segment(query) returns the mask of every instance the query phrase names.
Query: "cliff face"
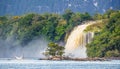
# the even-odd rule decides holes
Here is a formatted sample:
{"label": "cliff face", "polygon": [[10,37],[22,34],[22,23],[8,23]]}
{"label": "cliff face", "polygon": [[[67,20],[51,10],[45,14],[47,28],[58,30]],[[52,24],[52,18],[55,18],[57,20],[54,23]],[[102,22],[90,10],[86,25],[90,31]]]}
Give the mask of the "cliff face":
{"label": "cliff face", "polygon": [[0,15],[19,15],[27,13],[35,12],[36,13],[42,13],[46,12],[59,13],[61,14],[62,13],[67,9],[70,9],[75,12],[89,12],[90,14],[94,14],[96,12],[104,13],[107,9],[120,9],[120,0],[6,0],[8,1],[4,0],[1,0],[0,5]]}

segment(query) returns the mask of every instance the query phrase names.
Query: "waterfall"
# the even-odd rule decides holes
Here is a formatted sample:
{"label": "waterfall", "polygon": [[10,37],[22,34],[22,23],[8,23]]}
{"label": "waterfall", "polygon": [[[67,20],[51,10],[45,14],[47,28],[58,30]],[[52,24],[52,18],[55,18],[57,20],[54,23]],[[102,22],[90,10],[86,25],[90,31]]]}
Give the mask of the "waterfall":
{"label": "waterfall", "polygon": [[86,48],[86,44],[90,42],[92,39],[94,35],[94,33],[92,32],[84,32],[84,31],[88,25],[90,25],[97,22],[93,21],[89,21],[91,22],[88,22],[82,25],[80,25],[74,28],[74,29],[69,36],[67,40],[67,42],[65,46],[65,56],[68,56],[74,58],[86,58],[87,57]]}

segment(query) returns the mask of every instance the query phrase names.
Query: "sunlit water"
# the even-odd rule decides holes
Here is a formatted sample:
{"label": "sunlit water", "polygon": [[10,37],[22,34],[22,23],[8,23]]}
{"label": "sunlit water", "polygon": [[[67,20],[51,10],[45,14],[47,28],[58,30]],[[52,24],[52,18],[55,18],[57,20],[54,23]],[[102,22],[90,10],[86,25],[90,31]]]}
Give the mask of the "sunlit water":
{"label": "sunlit water", "polygon": [[51,61],[45,60],[0,60],[0,69],[120,69],[120,60],[105,61],[53,61],[49,60]]}

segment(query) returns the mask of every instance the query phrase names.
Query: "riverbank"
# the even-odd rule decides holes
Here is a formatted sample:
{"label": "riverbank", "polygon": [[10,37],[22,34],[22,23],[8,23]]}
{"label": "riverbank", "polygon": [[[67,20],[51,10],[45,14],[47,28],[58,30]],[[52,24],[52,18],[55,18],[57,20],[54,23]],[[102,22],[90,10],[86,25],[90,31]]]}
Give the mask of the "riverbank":
{"label": "riverbank", "polygon": [[76,58],[64,57],[52,57],[50,58],[41,58],[38,60],[55,60],[59,61],[63,60],[67,60],[80,61],[105,61],[116,60],[120,60],[120,57],[111,57],[107,58],[109,57],[105,58],[106,57],[102,58],[97,58],[99,57],[91,58]]}

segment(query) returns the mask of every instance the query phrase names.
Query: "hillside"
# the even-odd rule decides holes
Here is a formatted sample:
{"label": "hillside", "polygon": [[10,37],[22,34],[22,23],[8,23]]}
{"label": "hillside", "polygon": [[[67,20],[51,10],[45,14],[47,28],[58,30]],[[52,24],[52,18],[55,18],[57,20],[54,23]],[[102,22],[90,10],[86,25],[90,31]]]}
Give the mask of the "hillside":
{"label": "hillside", "polygon": [[[93,40],[90,44],[87,45],[87,53],[89,57],[120,57],[120,11],[115,11],[117,12],[113,12],[109,13],[109,17],[107,19],[107,23],[103,22],[104,24],[103,29],[102,27],[101,31],[96,31],[95,36]],[[94,24],[93,27],[94,29]],[[98,27],[100,27],[99,25]]]}
{"label": "hillside", "polygon": [[71,32],[72,29],[76,26],[80,24],[84,21],[89,20],[93,19],[92,18],[88,13],[82,13],[84,14],[79,13],[75,13],[70,10],[66,10],[64,14],[62,15],[46,13],[44,14],[28,14],[21,16],[1,16],[0,19],[0,38],[4,40],[5,40],[9,37],[10,37],[15,40],[19,42],[18,43],[23,45],[28,43],[32,40],[40,37],[44,37],[50,41],[58,42],[59,41],[64,41],[65,37],[67,33]]}
{"label": "hillside", "polygon": [[[43,38],[47,39],[50,43],[51,41],[54,42],[59,43],[60,41],[65,42],[65,41],[74,27],[78,26],[87,21],[96,20],[104,21],[102,22],[91,25],[87,27],[86,31],[93,31],[95,32],[95,36],[93,40],[90,44],[87,45],[87,53],[89,57],[116,57],[120,56],[120,42],[119,44],[120,38],[120,11],[118,11],[110,10],[103,14],[104,15],[97,13],[96,15],[92,16],[89,15],[91,14],[85,13],[75,13],[70,10],[66,10],[64,14],[60,15],[60,14],[43,13],[45,14],[27,14],[20,16],[0,16],[0,45],[1,49],[5,47],[4,45],[8,44],[10,48],[10,49],[14,46],[25,46],[31,41],[42,37]],[[13,40],[16,42],[10,43],[6,43],[6,41],[11,41]],[[97,31],[98,30],[100,31]]]}

